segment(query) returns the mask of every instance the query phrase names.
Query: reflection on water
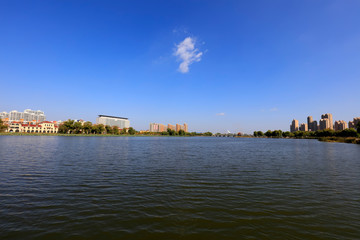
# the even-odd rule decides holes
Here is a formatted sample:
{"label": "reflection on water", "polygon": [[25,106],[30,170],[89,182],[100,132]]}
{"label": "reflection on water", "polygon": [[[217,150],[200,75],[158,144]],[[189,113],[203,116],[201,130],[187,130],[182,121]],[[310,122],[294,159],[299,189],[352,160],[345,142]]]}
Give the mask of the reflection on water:
{"label": "reflection on water", "polygon": [[0,136],[0,239],[74,238],[97,239],[101,238],[120,239],[358,239],[360,235],[360,178],[360,146],[351,144],[325,143],[314,140],[223,138],[119,137],[78,137]]}

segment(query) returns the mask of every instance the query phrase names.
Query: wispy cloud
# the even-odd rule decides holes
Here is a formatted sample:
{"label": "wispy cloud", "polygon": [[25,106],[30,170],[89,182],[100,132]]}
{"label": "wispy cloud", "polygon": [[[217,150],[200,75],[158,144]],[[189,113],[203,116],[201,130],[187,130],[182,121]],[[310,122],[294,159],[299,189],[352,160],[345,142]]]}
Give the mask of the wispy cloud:
{"label": "wispy cloud", "polygon": [[200,61],[203,54],[203,52],[200,52],[199,49],[195,48],[196,39],[190,37],[186,37],[182,42],[177,45],[176,44],[176,49],[174,53],[174,55],[178,57],[179,58],[181,62],[178,69],[181,73],[185,73],[189,72],[189,67],[192,63]]}
{"label": "wispy cloud", "polygon": [[226,114],[224,113],[218,113],[215,115],[220,116],[224,116]]}
{"label": "wispy cloud", "polygon": [[275,112],[280,110],[276,107],[272,107],[274,108],[266,109],[262,109],[259,111],[264,112]]}

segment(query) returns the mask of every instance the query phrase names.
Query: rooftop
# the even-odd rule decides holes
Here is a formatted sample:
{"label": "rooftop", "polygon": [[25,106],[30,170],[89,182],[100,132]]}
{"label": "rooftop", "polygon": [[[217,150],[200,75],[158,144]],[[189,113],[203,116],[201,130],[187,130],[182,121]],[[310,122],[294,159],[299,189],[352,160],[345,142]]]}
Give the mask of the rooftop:
{"label": "rooftop", "polygon": [[97,115],[100,117],[105,117],[112,118],[123,119],[128,120],[128,118],[120,117],[105,115]]}

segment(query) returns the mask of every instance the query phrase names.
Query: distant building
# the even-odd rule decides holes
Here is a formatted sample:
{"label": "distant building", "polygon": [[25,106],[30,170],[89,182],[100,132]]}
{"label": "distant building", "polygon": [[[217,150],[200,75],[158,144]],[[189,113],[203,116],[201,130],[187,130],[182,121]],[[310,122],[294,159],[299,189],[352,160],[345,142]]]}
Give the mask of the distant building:
{"label": "distant building", "polygon": [[159,124],[159,131],[162,132],[167,131],[167,125],[161,124]]}
{"label": "distant building", "polygon": [[172,129],[170,130],[178,131],[182,130],[186,132],[188,132],[188,125],[185,123],[184,125],[176,124],[176,126],[170,124],[166,125],[165,125],[158,123],[150,123],[150,126],[149,131],[152,132],[160,132],[167,131],[167,129]]}
{"label": "distant building", "polygon": [[99,115],[97,119],[96,120],[96,124],[100,124],[112,126],[116,126],[121,129],[128,128],[130,127],[130,123],[128,119],[128,118],[119,117],[104,115]]}
{"label": "distant building", "polygon": [[307,123],[309,131],[314,131],[313,128],[313,117],[312,116],[308,116],[307,119]]}
{"label": "distant building", "polygon": [[311,125],[313,125],[311,127],[311,131],[317,131],[318,129],[318,124],[316,120],[314,120]]}
{"label": "distant building", "polygon": [[308,124],[303,123],[303,124],[300,125],[300,131],[304,131],[307,132],[308,130]]}
{"label": "distant building", "polygon": [[341,120],[339,121],[335,121],[335,131],[341,131],[346,129],[347,127],[347,123],[345,121]]}
{"label": "distant building", "polygon": [[298,120],[294,119],[293,118],[292,124],[290,126],[290,131],[292,132],[299,131],[299,124]]}
{"label": "distant building", "polygon": [[9,114],[6,112],[1,112],[0,115],[0,119],[5,119],[9,118]]}
{"label": "distant building", "polygon": [[163,124],[155,123],[150,123],[150,130],[148,131],[153,132],[162,132],[167,131],[167,126]]}
{"label": "distant building", "polygon": [[313,117],[312,116],[308,116],[307,119],[308,131],[316,131],[318,130],[318,126],[317,121],[313,120]]}
{"label": "distant building", "polygon": [[37,110],[37,111],[29,109],[27,109],[23,111],[25,112],[19,112],[15,110],[8,112],[10,113],[4,112],[0,113],[0,117],[1,119],[5,119],[8,118],[10,122],[13,121],[18,121],[29,122],[34,121],[41,122],[46,120],[46,117],[43,111]]}
{"label": "distant building", "polygon": [[331,129],[330,124],[330,120],[327,118],[322,118],[319,122],[320,129],[319,130]]}
{"label": "distant building", "polygon": [[[328,128],[325,129],[332,129],[332,130],[334,129],[333,124],[333,118],[332,114],[328,113],[321,115],[321,119],[329,119],[329,124]],[[322,130],[324,129],[319,129]]]}
{"label": "distant building", "polygon": [[359,121],[360,123],[360,117],[355,117],[357,118],[353,118],[353,121],[349,121],[349,128],[356,128],[356,126],[358,123]]}
{"label": "distant building", "polygon": [[175,126],[174,125],[168,124],[168,129],[175,130],[176,130]]}

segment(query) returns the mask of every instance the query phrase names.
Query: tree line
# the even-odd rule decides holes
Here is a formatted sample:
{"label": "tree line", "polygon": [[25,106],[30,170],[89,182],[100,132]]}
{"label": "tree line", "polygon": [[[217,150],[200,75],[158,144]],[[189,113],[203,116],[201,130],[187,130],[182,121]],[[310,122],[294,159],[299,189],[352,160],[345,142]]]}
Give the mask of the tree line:
{"label": "tree line", "polygon": [[262,137],[267,136],[265,137],[282,138],[280,137],[289,138],[304,138],[311,137],[309,138],[331,137],[360,137],[360,122],[356,125],[356,129],[350,128],[344,130],[338,131],[336,131],[329,129],[314,131],[307,132],[303,131],[299,131],[293,132],[277,130],[272,131],[270,130],[264,133],[261,131],[254,131],[253,136],[256,137]]}
{"label": "tree line", "polygon": [[116,135],[125,134],[133,135],[137,132],[136,131],[135,129],[131,127],[127,129],[124,129],[126,128],[120,130],[116,125],[112,127],[108,125],[98,124],[92,124],[92,122],[88,121],[83,123],[79,122],[77,122],[74,120],[68,119],[70,120],[65,121],[60,124],[58,132],[60,133],[67,134],[112,134]]}
{"label": "tree line", "polygon": [[135,130],[135,129],[131,127],[127,129],[120,129],[116,126],[112,126],[100,124],[93,124],[89,121],[83,123],[74,121],[70,119],[65,121],[60,124],[58,132],[65,134],[101,134],[124,135],[126,134],[131,135],[139,134],[144,135],[152,135],[175,136],[210,136],[214,135],[210,132],[201,133],[191,132],[186,132],[183,130],[176,131],[172,129],[168,128],[167,131],[159,132],[139,132]]}
{"label": "tree line", "polygon": [[0,118],[0,132],[4,132],[7,128],[8,126],[4,124],[3,120]]}

